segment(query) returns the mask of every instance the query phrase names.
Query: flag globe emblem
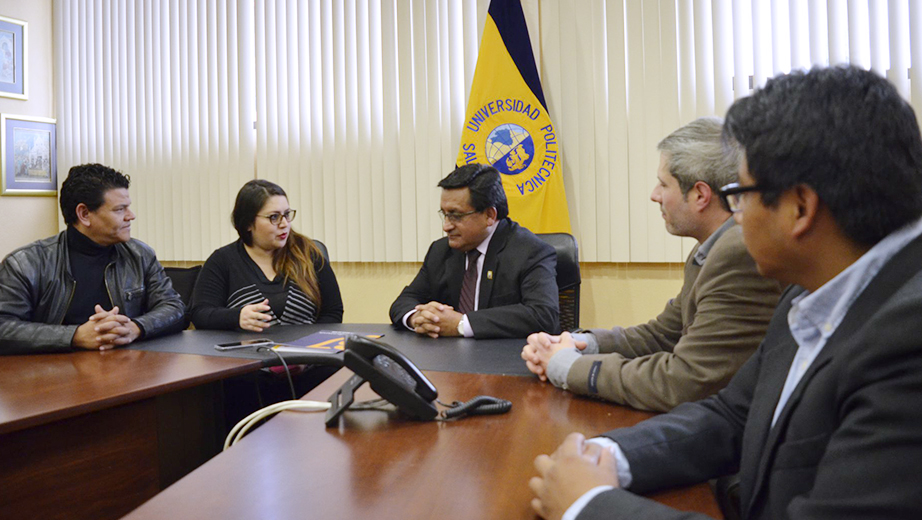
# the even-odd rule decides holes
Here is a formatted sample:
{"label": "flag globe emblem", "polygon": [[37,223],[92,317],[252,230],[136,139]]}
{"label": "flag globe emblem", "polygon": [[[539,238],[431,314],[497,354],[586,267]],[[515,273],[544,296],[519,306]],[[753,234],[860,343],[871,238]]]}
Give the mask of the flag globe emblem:
{"label": "flag globe emblem", "polygon": [[516,175],[527,169],[534,159],[534,142],[531,136],[523,127],[510,123],[497,126],[492,130],[486,140],[485,150],[488,161],[501,173],[507,175]]}

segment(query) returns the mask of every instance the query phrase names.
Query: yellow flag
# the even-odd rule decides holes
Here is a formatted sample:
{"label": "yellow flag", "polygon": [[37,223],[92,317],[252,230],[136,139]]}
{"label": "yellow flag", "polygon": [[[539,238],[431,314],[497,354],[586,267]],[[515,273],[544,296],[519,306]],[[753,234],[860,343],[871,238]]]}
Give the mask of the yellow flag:
{"label": "yellow flag", "polygon": [[562,174],[562,167],[556,130],[547,112],[524,17],[519,0],[493,0],[490,5],[481,43],[470,95],[457,163],[461,165],[477,162],[492,165],[500,172],[508,201],[511,218],[534,233],[571,232],[569,216]]}

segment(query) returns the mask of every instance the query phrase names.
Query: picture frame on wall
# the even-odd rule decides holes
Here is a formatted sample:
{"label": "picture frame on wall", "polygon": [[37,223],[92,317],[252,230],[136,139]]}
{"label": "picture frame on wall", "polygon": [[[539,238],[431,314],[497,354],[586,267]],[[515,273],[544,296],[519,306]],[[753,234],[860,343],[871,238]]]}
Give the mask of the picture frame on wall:
{"label": "picture frame on wall", "polygon": [[0,97],[5,97],[26,100],[27,96],[27,83],[26,66],[28,58],[27,49],[27,22],[6,17],[0,15]]}
{"label": "picture frame on wall", "polygon": [[55,196],[57,192],[56,135],[56,120],[48,118],[0,114],[0,161],[2,169],[2,195],[27,196]]}

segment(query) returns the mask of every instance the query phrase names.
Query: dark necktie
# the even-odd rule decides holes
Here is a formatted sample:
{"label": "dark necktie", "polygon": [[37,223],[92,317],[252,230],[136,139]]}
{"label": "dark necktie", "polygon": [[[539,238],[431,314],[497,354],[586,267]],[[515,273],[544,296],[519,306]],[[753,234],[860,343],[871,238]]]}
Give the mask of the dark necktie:
{"label": "dark necktie", "polygon": [[467,260],[468,266],[464,274],[459,302],[458,310],[462,315],[474,311],[474,304],[476,289],[476,284],[478,275],[477,262],[480,253],[476,248],[467,253]]}

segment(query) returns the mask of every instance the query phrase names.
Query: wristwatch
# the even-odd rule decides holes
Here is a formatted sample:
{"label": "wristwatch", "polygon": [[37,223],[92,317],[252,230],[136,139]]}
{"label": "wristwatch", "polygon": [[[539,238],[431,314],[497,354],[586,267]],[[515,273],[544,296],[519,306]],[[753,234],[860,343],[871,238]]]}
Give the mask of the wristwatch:
{"label": "wristwatch", "polygon": [[464,332],[463,319],[459,321],[457,328],[458,333],[460,337],[464,337],[465,336]]}

